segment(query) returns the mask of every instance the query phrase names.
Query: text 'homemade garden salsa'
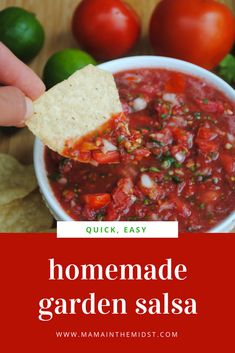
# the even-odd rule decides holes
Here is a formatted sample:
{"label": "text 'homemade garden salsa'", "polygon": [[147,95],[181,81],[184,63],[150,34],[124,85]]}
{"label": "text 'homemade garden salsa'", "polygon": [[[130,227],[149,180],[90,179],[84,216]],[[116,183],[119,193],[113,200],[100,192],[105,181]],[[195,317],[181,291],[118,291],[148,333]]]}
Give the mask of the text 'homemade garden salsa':
{"label": "text 'homemade garden salsa'", "polygon": [[127,119],[128,125],[119,124],[119,119],[104,130],[91,135],[85,150],[90,152],[88,163],[92,160],[92,164],[83,163],[62,157],[46,148],[45,155],[48,176],[55,195],[67,213],[76,220],[178,220],[180,232],[206,231],[230,214],[235,208],[235,104],[216,89],[202,80],[178,72],[156,69],[140,69],[118,73],[114,76]]}

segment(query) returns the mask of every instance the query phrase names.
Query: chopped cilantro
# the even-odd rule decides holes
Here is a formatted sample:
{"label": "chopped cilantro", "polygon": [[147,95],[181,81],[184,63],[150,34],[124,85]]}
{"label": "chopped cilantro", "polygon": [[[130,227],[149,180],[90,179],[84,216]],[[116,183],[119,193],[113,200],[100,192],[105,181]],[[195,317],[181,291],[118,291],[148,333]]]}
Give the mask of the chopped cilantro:
{"label": "chopped cilantro", "polygon": [[201,118],[201,113],[199,112],[194,112],[194,116],[196,120],[200,120]]}
{"label": "chopped cilantro", "polygon": [[144,205],[149,205],[150,201],[149,199],[144,199],[144,203],[143,201]]}
{"label": "chopped cilantro", "polygon": [[172,181],[177,184],[180,184],[182,181],[178,176],[174,175],[172,177]]}
{"label": "chopped cilantro", "polygon": [[174,157],[170,156],[167,156],[163,157],[161,166],[163,169],[167,169],[171,167],[171,166],[175,168],[181,168],[182,166],[182,164],[177,161]]}
{"label": "chopped cilantro", "polygon": [[166,145],[164,143],[157,140],[150,136],[152,141],[160,147],[164,147]]}
{"label": "chopped cilantro", "polygon": [[212,178],[212,182],[215,184],[216,184],[220,181],[219,180],[217,177],[213,177],[215,178]]}
{"label": "chopped cilantro", "polygon": [[172,178],[167,174],[166,174],[163,179],[165,180],[163,181],[168,181]]}
{"label": "chopped cilantro", "polygon": [[121,135],[117,137],[117,140],[119,143],[123,141],[124,140],[124,136]]}
{"label": "chopped cilantro", "polygon": [[182,164],[176,161],[174,161],[173,164],[175,168],[181,168],[182,166]]}
{"label": "chopped cilantro", "polygon": [[53,174],[48,176],[49,179],[53,181],[57,181],[61,176],[61,174],[59,173],[55,173]]}
{"label": "chopped cilantro", "polygon": [[158,168],[154,167],[150,167],[149,170],[151,172],[160,172],[160,170]]}
{"label": "chopped cilantro", "polygon": [[168,169],[169,167],[170,169],[171,163],[170,161],[165,159],[165,161],[164,159],[161,165],[161,167],[164,169]]}
{"label": "chopped cilantro", "polygon": [[189,170],[193,172],[195,172],[197,168],[196,165],[193,165],[189,167]]}
{"label": "chopped cilantro", "polygon": [[98,221],[102,221],[104,216],[103,214],[99,213],[96,215],[96,220]]}

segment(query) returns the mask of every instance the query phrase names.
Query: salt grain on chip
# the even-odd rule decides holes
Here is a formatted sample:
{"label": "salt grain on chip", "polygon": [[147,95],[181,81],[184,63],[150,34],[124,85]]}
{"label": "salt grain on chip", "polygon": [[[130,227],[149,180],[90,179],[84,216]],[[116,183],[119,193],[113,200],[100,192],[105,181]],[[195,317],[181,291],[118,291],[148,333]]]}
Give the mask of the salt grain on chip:
{"label": "salt grain on chip", "polygon": [[51,149],[63,155],[65,144],[76,142],[79,138],[96,129],[107,121],[113,115],[121,112],[122,108],[115,82],[112,74],[96,67],[92,65],[89,65],[84,68],[76,72],[66,80],[56,85],[39,98],[34,105],[35,113],[26,123],[30,130],[46,145]]}

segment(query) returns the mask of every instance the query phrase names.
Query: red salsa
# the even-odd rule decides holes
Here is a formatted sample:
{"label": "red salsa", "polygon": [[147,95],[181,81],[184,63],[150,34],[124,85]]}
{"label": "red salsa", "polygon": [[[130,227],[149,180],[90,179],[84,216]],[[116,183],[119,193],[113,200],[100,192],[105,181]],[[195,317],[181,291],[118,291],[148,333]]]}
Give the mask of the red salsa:
{"label": "red salsa", "polygon": [[[104,130],[98,132],[81,142],[90,144],[83,149],[91,153],[83,163],[62,157],[46,148],[45,155],[48,176],[55,195],[66,212],[75,220],[178,220],[180,232],[206,231],[216,225],[235,209],[235,104],[214,87],[200,79],[176,72],[157,69],[140,69],[117,73],[115,77],[120,96],[127,119],[128,125],[118,118]],[[79,154],[81,149],[79,144]]]}
{"label": "red salsa", "polygon": [[95,166],[102,164],[109,164],[139,160],[150,155],[150,151],[146,148],[142,146],[144,141],[141,138],[141,131],[134,131],[130,132],[128,125],[128,117],[123,113],[113,116],[104,124],[98,129],[84,136],[74,143],[73,141],[67,141],[64,149],[62,155],[68,158],[71,158],[83,163],[89,163]]}

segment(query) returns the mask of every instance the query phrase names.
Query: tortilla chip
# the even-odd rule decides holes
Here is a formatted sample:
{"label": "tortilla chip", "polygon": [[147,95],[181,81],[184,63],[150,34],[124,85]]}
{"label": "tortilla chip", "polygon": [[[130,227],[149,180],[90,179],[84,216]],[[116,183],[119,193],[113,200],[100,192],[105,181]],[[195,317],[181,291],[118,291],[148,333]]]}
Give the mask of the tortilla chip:
{"label": "tortilla chip", "polygon": [[53,218],[43,201],[39,191],[35,191],[22,199],[16,200],[6,205],[0,207],[0,232],[39,232],[45,229],[52,227],[53,222]]}
{"label": "tortilla chip", "polygon": [[36,178],[34,173],[34,169],[32,165],[28,166],[21,165],[15,158],[9,155],[5,154],[0,154],[0,206],[7,204],[17,199],[24,197],[37,188],[37,183]]}
{"label": "tortilla chip", "polygon": [[35,113],[26,123],[31,131],[46,145],[51,149],[61,154],[67,141],[75,142],[82,136],[94,130],[107,121],[113,115],[121,112],[122,108],[115,82],[112,74],[96,67],[92,65],[89,65],[84,68],[77,71],[66,80],[53,87],[37,100],[34,105]]}

